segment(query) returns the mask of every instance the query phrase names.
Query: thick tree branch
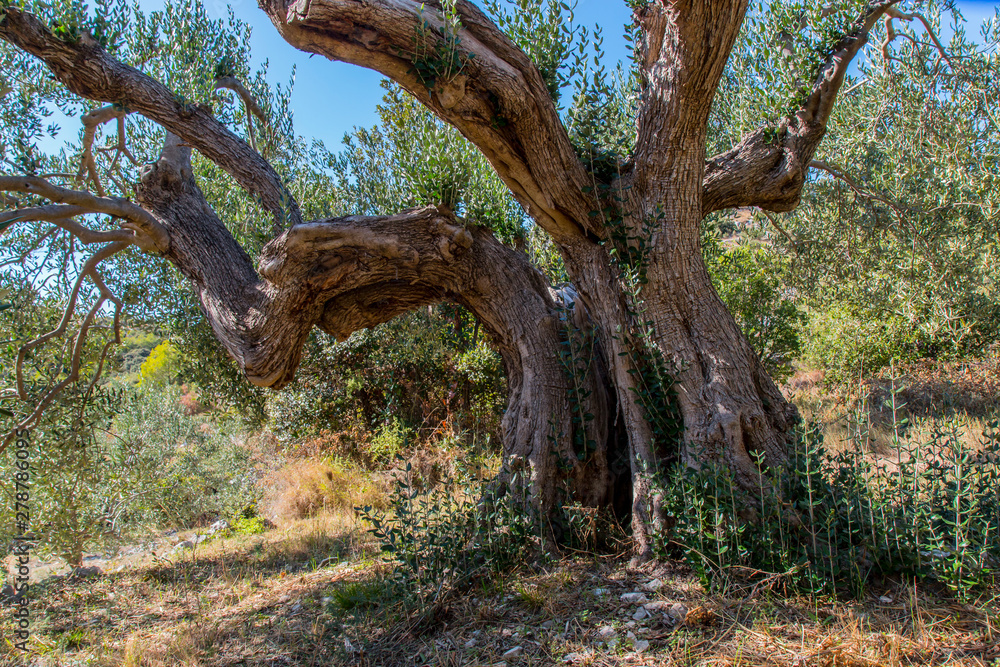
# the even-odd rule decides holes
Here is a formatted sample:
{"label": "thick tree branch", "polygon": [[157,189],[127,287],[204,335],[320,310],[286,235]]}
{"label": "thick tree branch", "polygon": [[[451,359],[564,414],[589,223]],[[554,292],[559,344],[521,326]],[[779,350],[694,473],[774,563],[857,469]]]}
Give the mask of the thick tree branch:
{"label": "thick tree branch", "polygon": [[0,24],[0,38],[44,61],[58,80],[74,93],[86,98],[119,105],[130,112],[137,112],[158,123],[187,142],[234,177],[243,188],[260,197],[264,205],[284,227],[302,221],[297,204],[285,188],[280,177],[266,160],[212,116],[209,109],[183,101],[159,82],[112,57],[91,37],[84,35],[75,43],[60,40],[35,16],[12,7],[5,10],[5,18]]}
{"label": "thick tree branch", "polygon": [[[261,5],[284,38],[298,49],[373,69],[396,81],[446,122],[454,126],[481,150],[530,215],[559,241],[587,235],[601,236],[597,221],[587,215],[600,207],[584,190],[590,183],[586,170],[575,153],[542,78],[530,58],[515,46],[481,10],[466,0],[456,1],[461,26],[456,40],[447,36],[442,28],[440,3],[415,0],[374,0],[362,3],[351,0],[261,0]],[[461,66],[433,82],[419,74],[421,66],[436,65],[444,58]]]}
{"label": "thick tree branch", "polygon": [[707,118],[728,58],[740,30],[748,4],[745,0],[714,0],[698,3],[657,1],[639,4],[634,11],[635,24],[641,28],[637,49],[642,94],[637,126],[638,137],[634,157],[634,184],[639,190],[638,195],[650,201],[661,200],[663,191],[680,187],[694,190],[700,186]]}
{"label": "thick tree branch", "polygon": [[762,128],[746,137],[732,149],[710,159],[706,166],[703,187],[703,214],[727,208],[756,206],[764,210],[779,212],[790,211],[797,206],[812,157],[825,133],[831,112],[852,60],[870,38],[873,27],[897,0],[883,0],[872,4],[834,48],[820,70],[819,75],[802,107],[778,122],[776,126]]}

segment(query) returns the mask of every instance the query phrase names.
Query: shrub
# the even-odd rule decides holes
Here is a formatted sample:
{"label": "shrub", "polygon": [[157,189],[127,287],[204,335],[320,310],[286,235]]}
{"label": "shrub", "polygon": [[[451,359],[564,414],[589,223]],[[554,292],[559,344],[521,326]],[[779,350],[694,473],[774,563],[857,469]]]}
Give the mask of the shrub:
{"label": "shrub", "polygon": [[140,367],[140,384],[153,386],[169,384],[178,380],[181,364],[181,355],[177,348],[167,339],[155,347]]}
{"label": "shrub", "polygon": [[371,531],[380,542],[387,561],[393,566],[394,584],[400,592],[420,606],[438,604],[450,595],[481,579],[500,576],[525,563],[536,546],[536,528],[530,511],[523,511],[529,500],[511,491],[502,497],[483,500],[487,490],[483,482],[474,478],[453,480],[450,484],[424,489],[413,482],[411,465],[406,465],[406,476],[396,480],[388,511],[366,506],[357,510],[371,525]]}
{"label": "shrub", "polygon": [[757,242],[749,242],[726,249],[710,240],[705,244],[707,264],[717,291],[767,369],[778,382],[782,381],[790,375],[793,362],[800,352],[799,328],[804,320],[804,315],[792,299],[790,292],[784,285],[783,278],[786,269],[784,260],[768,246]]}
{"label": "shrub", "polygon": [[760,496],[748,498],[732,479],[730,470],[677,468],[663,476],[660,487],[673,528],[658,538],[660,554],[682,556],[709,586],[745,572],[760,574],[790,589],[812,593],[844,591],[860,594],[870,582],[879,578],[900,576],[938,581],[963,597],[1000,573],[1000,438],[994,423],[977,450],[965,446],[958,426],[937,429],[927,442],[896,442],[894,461],[872,461],[863,454],[860,442],[833,457],[826,452],[817,431],[803,434],[788,466],[760,474]]}
{"label": "shrub", "polygon": [[911,323],[899,317],[854,312],[843,306],[834,306],[826,310],[811,312],[805,331],[804,356],[810,364],[825,371],[825,380],[831,384],[845,384],[863,377],[874,376],[893,361],[909,361],[931,354],[935,351],[930,341]]}

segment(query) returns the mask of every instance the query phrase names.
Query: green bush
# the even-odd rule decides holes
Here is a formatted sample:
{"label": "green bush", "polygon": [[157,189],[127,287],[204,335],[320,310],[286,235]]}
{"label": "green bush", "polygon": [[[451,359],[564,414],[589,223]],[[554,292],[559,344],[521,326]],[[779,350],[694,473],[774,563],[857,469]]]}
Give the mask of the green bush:
{"label": "green bush", "polygon": [[168,339],[153,348],[140,368],[140,384],[158,386],[170,384],[178,380],[180,373],[182,360],[180,352]]}
{"label": "green bush", "polygon": [[856,382],[862,377],[872,376],[890,365],[893,360],[902,361],[912,360],[935,352],[932,342],[913,324],[897,316],[881,316],[874,314],[856,313],[845,307],[834,306],[826,310],[811,312],[805,329],[804,358],[813,366],[824,370],[827,383],[836,385]]}
{"label": "green bush", "polygon": [[407,464],[407,478],[397,480],[388,511],[381,511],[368,507],[358,508],[361,517],[372,526],[370,530],[381,543],[388,562],[394,566],[394,583],[405,596],[420,606],[437,604],[453,593],[483,578],[496,577],[523,565],[536,547],[536,530],[531,513],[523,510],[529,500],[510,492],[500,498],[483,499],[486,488],[482,480],[466,479],[427,489],[413,481],[412,468]]}
{"label": "green bush", "polygon": [[273,431],[304,438],[327,430],[333,433],[348,431],[377,432],[376,441],[388,444],[386,426],[391,423],[396,432],[427,436],[445,422],[456,432],[468,432],[481,441],[496,439],[506,399],[506,385],[500,359],[466,310],[444,303],[429,311],[423,308],[373,328],[356,332],[340,343],[325,335],[311,337],[297,381],[285,390],[269,397],[267,407]]}
{"label": "green bush", "polygon": [[734,482],[729,469],[675,467],[660,480],[672,529],[658,537],[660,555],[683,557],[709,586],[751,574],[791,590],[812,593],[847,591],[860,595],[869,583],[892,576],[938,581],[965,597],[1000,574],[1000,436],[994,423],[977,449],[967,446],[958,427],[939,428],[925,442],[896,442],[895,466],[881,460],[873,464],[859,445],[835,455],[827,454],[817,431],[803,434],[787,468],[759,472],[759,494],[749,495]]}
{"label": "green bush", "polygon": [[705,243],[707,264],[717,291],[771,375],[779,382],[791,375],[792,364],[800,352],[799,329],[804,319],[803,313],[792,299],[789,291],[784,285],[785,260],[770,247],[756,242],[745,243],[725,250],[717,243]]}

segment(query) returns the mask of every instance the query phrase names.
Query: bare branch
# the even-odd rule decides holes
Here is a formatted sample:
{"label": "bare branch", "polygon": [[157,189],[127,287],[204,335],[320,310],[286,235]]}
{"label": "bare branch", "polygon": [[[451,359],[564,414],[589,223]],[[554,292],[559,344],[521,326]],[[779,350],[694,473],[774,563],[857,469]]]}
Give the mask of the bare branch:
{"label": "bare branch", "polygon": [[252,119],[250,118],[251,114],[259,119],[262,124],[266,126],[267,122],[267,118],[251,93],[233,76],[223,76],[216,79],[215,90],[226,89],[234,91],[241,99],[247,111],[247,126],[252,148],[258,151],[256,142]]}
{"label": "bare branch", "polygon": [[160,82],[115,59],[91,37],[86,34],[73,43],[59,39],[34,15],[12,7],[5,10],[5,17],[0,26],[0,37],[45,62],[59,81],[73,92],[85,98],[122,106],[130,112],[140,113],[179,136],[233,176],[242,187],[261,198],[265,206],[284,227],[301,221],[298,206],[271,165],[241,139],[231,132],[203,106],[190,104],[173,93]]}
{"label": "bare branch", "polygon": [[783,229],[769,212],[763,209],[757,209],[762,213],[772,226],[784,236],[791,246],[795,247],[795,243],[791,236]]}
{"label": "bare branch", "polygon": [[882,47],[883,55],[887,53],[888,45],[897,35],[892,29],[891,20],[895,19],[907,21],[911,21],[917,18],[923,25],[925,30],[943,59],[954,69],[954,66],[945,49],[939,40],[929,21],[921,14],[916,12],[907,14],[902,12],[898,8],[890,6],[886,10],[887,37]]}
{"label": "bare branch", "polygon": [[133,232],[124,229],[111,231],[98,231],[87,228],[73,220],[73,216],[89,214],[93,211],[72,205],[51,205],[38,207],[22,209],[0,214],[0,226],[10,222],[33,221],[40,221],[52,223],[78,238],[85,244],[89,244],[97,242],[123,242],[132,245],[135,241],[135,236]]}
{"label": "bare branch", "polygon": [[[76,207],[81,210],[68,215],[81,215],[87,213],[100,213],[125,220],[122,226],[133,233],[131,241],[147,252],[166,253],[170,246],[170,236],[164,227],[148,212],[128,200],[116,198],[98,197],[88,192],[71,190],[57,186],[41,178],[29,176],[0,176],[0,192],[7,191],[23,192],[41,197],[48,200]],[[47,218],[38,218],[51,222],[55,221]],[[51,207],[39,207],[39,211]]]}
{"label": "bare branch", "polygon": [[746,136],[733,148],[710,159],[706,164],[703,185],[703,214],[727,208],[755,206],[769,211],[782,212],[794,209],[798,204],[810,161],[825,133],[828,120],[852,60],[870,38],[873,27],[898,0],[881,0],[871,5],[833,49],[820,69],[817,79],[801,108],[781,120],[774,126],[762,128]]}
{"label": "bare branch", "polygon": [[[0,444],[0,453],[3,452],[19,431],[27,430],[35,426],[55,397],[68,386],[79,379],[83,348],[89,331],[102,306],[109,300],[116,304],[115,325],[115,341],[120,341],[119,313],[122,303],[111,292],[97,271],[97,267],[101,262],[128,247],[128,243],[111,243],[96,253],[86,262],[82,271],[75,284],[62,318],[57,328],[24,345],[19,351],[16,363],[16,396],[22,400],[28,399],[23,380],[23,363],[28,352],[55,337],[63,335],[74,313],[82,281],[87,277],[91,277],[100,292],[100,296],[87,313],[75,338],[70,363],[70,371],[65,378],[47,391],[31,413],[6,434]],[[109,343],[103,347],[97,375],[91,383],[92,388],[103,367],[104,359],[110,347]]]}
{"label": "bare branch", "polygon": [[90,257],[85,264],[74,285],[60,321],[55,329],[27,343],[20,348],[15,363],[16,386],[18,397],[22,400],[28,400],[28,395],[24,385],[23,372],[23,366],[26,356],[30,351],[56,337],[64,334],[74,314],[80,291],[83,282],[86,278],[96,276],[96,268],[101,262],[128,247],[127,243],[115,242],[107,245]]}
{"label": "bare branch", "polygon": [[98,126],[117,118],[124,118],[124,111],[111,105],[92,110],[81,117],[84,128],[83,143],[83,152],[77,178],[78,183],[86,183],[85,174],[93,184],[98,194],[103,197],[106,193],[100,180],[93,151],[93,146]]}

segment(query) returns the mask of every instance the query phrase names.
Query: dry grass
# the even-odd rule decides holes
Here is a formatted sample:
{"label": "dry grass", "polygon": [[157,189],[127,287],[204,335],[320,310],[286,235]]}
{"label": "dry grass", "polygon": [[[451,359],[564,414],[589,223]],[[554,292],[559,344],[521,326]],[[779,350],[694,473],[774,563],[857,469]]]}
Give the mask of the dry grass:
{"label": "dry grass", "polygon": [[262,487],[266,489],[262,505],[263,513],[274,521],[301,519],[328,512],[351,512],[355,506],[385,507],[388,483],[385,478],[379,478],[356,469],[309,459],[298,459],[287,464],[269,475]]}
{"label": "dry grass", "polygon": [[[296,661],[282,662],[283,657],[304,651],[329,659],[336,651],[313,634],[323,628],[323,595],[332,584],[346,576],[373,552],[369,537],[350,513],[323,513],[310,519],[288,522],[284,528],[261,535],[236,537],[202,544],[171,559],[80,582],[57,577],[32,588],[33,635],[29,660],[0,642],[0,664],[127,666],[142,667],[247,664],[300,664]],[[8,613],[0,619],[0,637],[7,637],[11,627]]]}
{"label": "dry grass", "polygon": [[[99,667],[134,667],[262,665],[494,665],[505,661],[508,667],[565,664],[609,666],[727,665],[807,667],[901,667],[905,665],[995,665],[1000,659],[997,590],[973,604],[960,604],[929,588],[892,584],[859,602],[781,598],[749,586],[708,592],[680,566],[630,569],[622,558],[585,556],[483,583],[428,614],[418,614],[382,585],[389,572],[371,560],[373,546],[350,515],[323,514],[262,535],[209,543],[177,560],[82,582],[56,580],[35,590],[32,665],[90,664]],[[621,593],[637,591],[654,577],[665,584],[648,598],[686,605],[687,613],[678,625],[661,612],[639,622],[631,619],[638,606],[621,602]],[[20,664],[8,648],[0,648],[0,664]],[[503,655],[518,646],[522,651],[516,658]],[[8,618],[2,619],[0,630],[6,635]]]}
{"label": "dry grass", "polygon": [[918,361],[896,367],[878,377],[864,379],[854,385],[831,388],[824,385],[822,371],[800,369],[783,387],[785,395],[795,403],[804,419],[823,425],[828,450],[836,452],[860,439],[867,451],[884,457],[892,455],[894,437],[915,442],[927,442],[937,430],[958,429],[962,443],[972,449],[979,447],[990,422],[1000,417],[1000,350],[983,359],[958,362]]}

